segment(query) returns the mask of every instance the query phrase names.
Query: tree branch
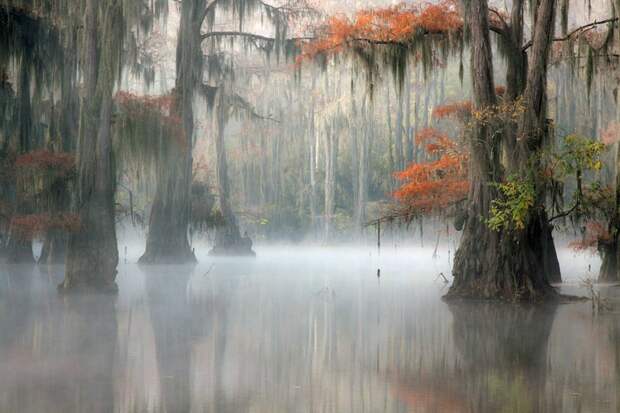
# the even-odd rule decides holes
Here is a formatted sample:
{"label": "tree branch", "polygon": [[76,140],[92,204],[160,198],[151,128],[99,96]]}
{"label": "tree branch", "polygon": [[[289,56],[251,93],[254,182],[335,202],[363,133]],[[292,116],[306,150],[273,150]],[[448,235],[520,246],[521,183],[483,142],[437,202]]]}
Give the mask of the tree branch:
{"label": "tree branch", "polygon": [[[619,21],[617,17],[613,18],[609,18],[604,20],[592,22],[576,28],[564,36],[553,39],[554,42],[565,41],[569,40],[572,37],[580,32],[581,32],[599,25],[610,23]],[[530,39],[522,48],[522,50],[525,51],[532,46],[532,42]]]}
{"label": "tree branch", "polygon": [[[247,32],[237,31],[211,31],[201,35],[201,40],[203,41],[210,38],[225,37],[239,37],[266,42],[274,42],[277,40],[272,37]],[[289,42],[306,41],[310,41],[315,39],[315,37],[297,37],[293,38],[288,38],[283,41]]]}
{"label": "tree branch", "polygon": [[240,37],[269,42],[275,41],[275,38],[265,36],[256,34],[238,31],[212,31],[206,33],[201,36],[201,40],[205,40],[209,38],[218,37]]}
{"label": "tree branch", "polygon": [[[235,94],[224,96],[224,101],[232,108],[246,112],[250,115],[251,118],[279,123],[281,121],[272,117],[259,114],[251,104],[243,97],[235,93]],[[216,94],[220,91],[220,87],[209,85],[203,82],[201,91],[205,99],[212,104],[215,100]]]}
{"label": "tree branch", "polygon": [[[501,30],[506,31],[508,31],[509,26],[508,24],[502,15],[499,11],[493,8],[489,8],[489,12],[495,15],[499,20],[501,24],[502,25]],[[490,25],[491,27],[492,25],[492,21],[489,21]],[[489,29],[493,30],[492,28]]]}
{"label": "tree branch", "polygon": [[579,207],[581,203],[580,202],[576,202],[571,208],[556,215],[548,219],[548,222],[553,222],[554,220],[566,217],[572,213]]}

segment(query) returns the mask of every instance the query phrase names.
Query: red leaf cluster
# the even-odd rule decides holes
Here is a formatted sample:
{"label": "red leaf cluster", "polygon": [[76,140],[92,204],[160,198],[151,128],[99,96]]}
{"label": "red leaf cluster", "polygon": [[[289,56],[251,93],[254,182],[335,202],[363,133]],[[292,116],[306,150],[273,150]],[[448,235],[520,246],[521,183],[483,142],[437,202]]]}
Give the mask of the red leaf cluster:
{"label": "red leaf cluster", "polygon": [[175,98],[172,94],[157,96],[139,96],[128,92],[120,91],[115,95],[115,100],[117,104],[132,115],[143,115],[149,112],[159,113],[163,122],[168,126],[177,127],[181,126],[181,118],[174,113]]}
{"label": "red leaf cluster", "polygon": [[54,229],[69,232],[74,232],[78,230],[80,226],[80,222],[79,218],[76,214],[66,213],[55,214],[45,213],[40,214],[18,215],[12,217],[11,222],[11,227],[18,237],[25,239],[31,239],[36,236],[45,234],[49,230]]}
{"label": "red leaf cluster", "polygon": [[433,110],[433,117],[437,119],[454,118],[461,120],[471,115],[473,108],[472,101],[460,101],[458,102],[450,103],[442,105],[436,106]]}
{"label": "red leaf cluster", "polygon": [[334,16],[329,19],[323,29],[323,34],[310,42],[302,45],[302,54],[298,59],[298,63],[305,58],[311,58],[324,53],[338,53],[351,41],[363,41],[373,43],[406,43],[419,33],[428,33],[433,34],[454,32],[460,30],[463,25],[463,20],[454,2],[449,0],[444,0],[437,3],[424,3],[420,5],[402,4],[385,8],[369,9],[360,11],[351,19],[345,16]]}
{"label": "red leaf cluster", "polygon": [[15,162],[15,167],[18,169],[27,169],[41,171],[48,171],[52,170],[61,175],[67,174],[75,168],[75,158],[72,154],[60,152],[53,152],[45,150],[37,150],[17,156]]}
{"label": "red leaf cluster", "polygon": [[466,198],[469,187],[469,183],[467,175],[467,154],[459,150],[454,142],[445,134],[434,129],[429,128],[420,131],[416,137],[417,143],[426,145],[427,152],[437,156],[436,160],[420,163],[411,164],[403,171],[395,173],[395,177],[403,183],[399,189],[395,191],[393,195],[395,199],[408,208],[426,214],[444,209]]}
{"label": "red leaf cluster", "polygon": [[181,117],[175,112],[175,98],[174,93],[158,96],[139,96],[130,92],[118,91],[115,96],[115,103],[132,118],[136,118],[145,117],[151,115],[156,115],[164,128],[183,146],[187,144],[183,131]]}

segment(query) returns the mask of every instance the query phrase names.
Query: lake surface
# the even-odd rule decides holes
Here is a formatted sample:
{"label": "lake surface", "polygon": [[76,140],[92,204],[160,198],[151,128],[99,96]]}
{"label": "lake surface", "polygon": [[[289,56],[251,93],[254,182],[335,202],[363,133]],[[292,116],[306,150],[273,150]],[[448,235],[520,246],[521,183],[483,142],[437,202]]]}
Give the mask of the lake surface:
{"label": "lake surface", "polygon": [[[432,248],[386,248],[379,257],[374,249],[258,248],[256,259],[202,259],[197,266],[140,267],[132,263],[119,265],[119,296],[58,296],[55,287],[62,277],[62,268],[0,266],[0,412],[129,412],[254,412],[620,412],[620,301],[615,312],[593,315],[590,302],[539,306],[525,306],[484,303],[445,303],[440,297],[448,290],[439,273],[449,274],[451,252],[443,248],[435,259]],[[562,292],[586,294],[579,280],[598,271],[598,260],[563,250],[560,254],[566,282]],[[600,286],[603,295],[613,301],[620,297],[620,287]]]}

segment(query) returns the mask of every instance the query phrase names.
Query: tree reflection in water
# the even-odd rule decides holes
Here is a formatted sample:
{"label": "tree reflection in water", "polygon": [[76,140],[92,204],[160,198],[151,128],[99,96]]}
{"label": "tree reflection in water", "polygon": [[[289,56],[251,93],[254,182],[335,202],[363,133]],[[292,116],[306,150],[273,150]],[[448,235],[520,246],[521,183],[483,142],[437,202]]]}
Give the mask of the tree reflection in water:
{"label": "tree reflection in water", "polygon": [[[420,267],[411,268],[411,259],[386,255],[379,281],[369,260],[343,254],[314,254],[305,250],[298,256],[284,260],[281,253],[248,261],[224,259],[194,267],[126,265],[120,268],[118,296],[58,295],[55,288],[63,270],[11,266],[0,278],[0,412],[38,413],[107,412],[121,413],[198,412],[236,413],[313,412],[618,412],[618,387],[620,383],[620,314],[610,313],[593,317],[588,303],[574,303],[548,307],[531,307],[508,304],[442,302],[443,283],[434,283],[421,256]],[[620,289],[609,288],[606,294],[620,294]]]}

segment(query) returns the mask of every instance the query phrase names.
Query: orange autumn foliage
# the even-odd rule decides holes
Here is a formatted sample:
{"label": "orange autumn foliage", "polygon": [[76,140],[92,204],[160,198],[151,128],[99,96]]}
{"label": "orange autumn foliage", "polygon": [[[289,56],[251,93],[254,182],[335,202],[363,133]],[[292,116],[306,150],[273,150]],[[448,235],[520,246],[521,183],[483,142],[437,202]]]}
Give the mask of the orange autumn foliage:
{"label": "orange autumn foliage", "polygon": [[[454,118],[457,120],[462,121],[473,114],[473,105],[471,101],[467,100],[463,100],[436,106],[433,110],[432,116],[436,119],[441,119]],[[495,87],[495,92],[498,97],[500,97],[504,95],[506,91],[506,87],[501,85]]]}
{"label": "orange autumn foliage", "polygon": [[471,101],[460,101],[458,102],[450,103],[438,106],[433,109],[433,117],[437,119],[454,118],[461,120],[471,115],[473,108]]}
{"label": "orange autumn foliage", "polygon": [[54,214],[46,213],[40,214],[18,215],[11,218],[11,226],[19,238],[29,240],[37,236],[43,235],[46,231],[54,229],[69,232],[73,232],[78,230],[80,225],[79,217],[75,214],[67,213]]}
{"label": "orange autumn foliage", "polygon": [[374,43],[405,43],[411,40],[415,35],[426,33],[430,34],[447,33],[459,31],[463,25],[463,21],[454,1],[444,0],[437,3],[423,3],[422,5],[402,4],[386,8],[370,9],[359,11],[352,19],[342,15],[329,18],[320,35],[315,39],[302,45],[302,53],[298,59],[298,63],[305,58],[312,58],[320,54],[329,53],[339,53],[349,42],[358,41]]}
{"label": "orange autumn foliage", "polygon": [[399,189],[395,191],[393,195],[396,200],[410,210],[425,214],[432,213],[446,208],[465,199],[469,188],[469,183],[467,177],[467,154],[459,148],[446,134],[431,128],[421,130],[416,137],[416,144],[425,145],[427,153],[434,155],[436,159],[431,161],[411,164],[403,171],[395,173],[395,177],[403,183]]}

